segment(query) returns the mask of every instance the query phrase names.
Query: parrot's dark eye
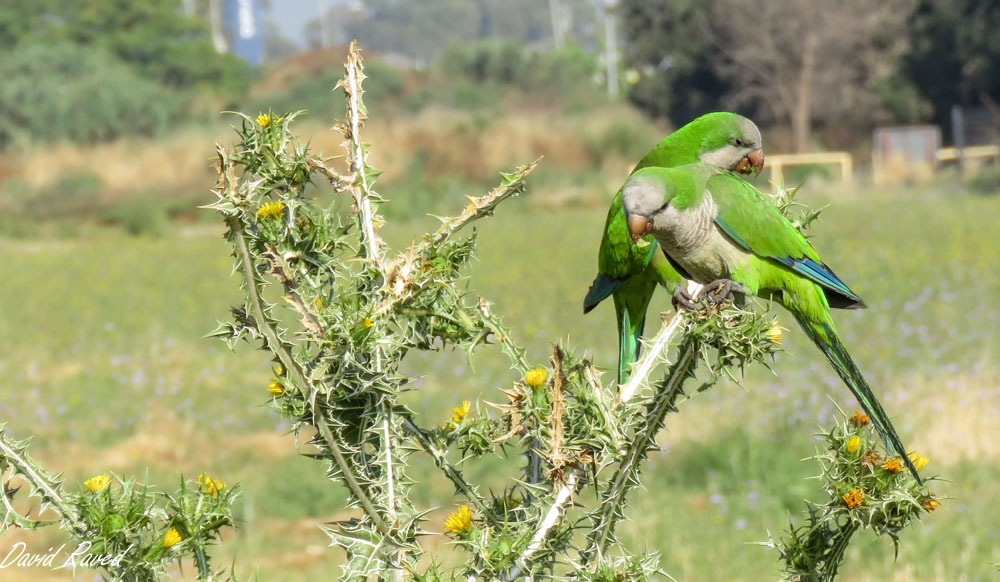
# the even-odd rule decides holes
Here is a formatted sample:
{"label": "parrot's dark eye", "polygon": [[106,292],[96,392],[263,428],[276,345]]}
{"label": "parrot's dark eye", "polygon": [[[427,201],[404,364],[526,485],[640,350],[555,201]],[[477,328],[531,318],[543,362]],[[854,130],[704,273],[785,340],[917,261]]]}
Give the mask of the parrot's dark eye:
{"label": "parrot's dark eye", "polygon": [[739,138],[734,137],[732,141],[733,145],[737,147],[742,147],[744,144],[743,140]]}

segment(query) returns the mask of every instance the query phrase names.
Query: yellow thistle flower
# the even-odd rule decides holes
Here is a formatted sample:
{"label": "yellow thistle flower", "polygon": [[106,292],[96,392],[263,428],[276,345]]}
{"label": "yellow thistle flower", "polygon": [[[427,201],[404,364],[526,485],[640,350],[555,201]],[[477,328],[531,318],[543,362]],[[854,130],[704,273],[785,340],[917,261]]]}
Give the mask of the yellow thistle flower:
{"label": "yellow thistle flower", "polygon": [[260,113],[256,118],[256,123],[263,128],[265,128],[271,125],[272,121],[271,115],[268,113]]}
{"label": "yellow thistle flower", "polygon": [[928,497],[923,501],[922,505],[928,512],[932,512],[938,508],[940,504],[937,500],[932,497]]}
{"label": "yellow thistle flower", "polygon": [[451,428],[455,428],[465,420],[469,413],[471,408],[471,403],[465,399],[459,407],[453,408]]}
{"label": "yellow thistle flower", "polygon": [[775,345],[781,345],[782,342],[783,332],[782,328],[778,326],[776,322],[773,322],[766,335],[767,341]]}
{"label": "yellow thistle flower", "polygon": [[272,219],[276,219],[280,218],[285,207],[285,205],[281,202],[267,202],[260,206],[257,211],[257,216],[259,220]]}
{"label": "yellow thistle flower", "polygon": [[169,548],[175,545],[180,542],[183,538],[179,532],[175,528],[170,528],[163,537],[162,542],[162,546],[165,548]]}
{"label": "yellow thistle flower", "polygon": [[374,325],[372,320],[370,317],[366,317],[363,321],[362,324],[365,329],[370,329]]}
{"label": "yellow thistle flower", "polygon": [[447,517],[443,525],[447,531],[455,533],[464,533],[468,531],[472,528],[472,514],[469,506],[463,505],[456,511]]}
{"label": "yellow thistle flower", "polygon": [[856,436],[847,440],[845,446],[846,451],[850,454],[855,454],[858,450],[860,446],[860,437]]}
{"label": "yellow thistle flower", "polygon": [[83,482],[83,484],[87,489],[94,493],[96,493],[103,489],[110,481],[110,476],[102,474],[93,477]]}
{"label": "yellow thistle flower", "polygon": [[853,425],[859,427],[863,427],[869,424],[870,420],[869,416],[861,412],[857,411],[850,417],[849,422]]}
{"label": "yellow thistle flower", "polygon": [[864,499],[864,492],[860,489],[855,489],[843,495],[842,498],[849,509],[853,509],[861,505]]}
{"label": "yellow thistle flower", "polygon": [[532,388],[537,388],[543,385],[547,377],[547,370],[540,368],[533,368],[526,372],[524,380],[525,384]]}
{"label": "yellow thistle flower", "polygon": [[876,450],[870,449],[863,454],[862,458],[862,462],[867,465],[873,467],[881,463],[882,458],[880,454]]}
{"label": "yellow thistle flower", "polygon": [[219,492],[225,488],[226,488],[226,483],[211,478],[207,475],[201,473],[198,478],[198,482],[202,484],[204,491],[213,497],[218,496]]}
{"label": "yellow thistle flower", "polygon": [[322,298],[318,297],[317,297],[314,302],[315,306],[318,310],[322,309],[323,303]]}
{"label": "yellow thistle flower", "polygon": [[923,469],[929,462],[928,458],[914,451],[910,451],[908,455],[916,470],[919,471]]}
{"label": "yellow thistle flower", "polygon": [[894,457],[887,460],[882,464],[881,468],[885,471],[893,474],[902,472],[904,469],[903,465],[899,458]]}
{"label": "yellow thistle flower", "polygon": [[272,378],[271,383],[267,387],[268,391],[271,396],[281,396],[284,392],[284,387],[277,378]]}
{"label": "yellow thistle flower", "polygon": [[280,364],[278,364],[274,369],[274,373],[278,376],[283,376],[285,372],[284,367]]}

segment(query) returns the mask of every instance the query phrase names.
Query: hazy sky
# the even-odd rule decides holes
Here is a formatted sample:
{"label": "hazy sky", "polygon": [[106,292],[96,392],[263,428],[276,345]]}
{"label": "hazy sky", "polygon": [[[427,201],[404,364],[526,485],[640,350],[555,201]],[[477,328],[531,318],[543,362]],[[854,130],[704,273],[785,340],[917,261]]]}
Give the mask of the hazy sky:
{"label": "hazy sky", "polygon": [[304,27],[308,21],[317,17],[321,6],[330,7],[347,2],[347,0],[271,0],[271,13],[265,14],[267,18],[274,21],[278,26],[283,36],[300,46],[304,46]]}

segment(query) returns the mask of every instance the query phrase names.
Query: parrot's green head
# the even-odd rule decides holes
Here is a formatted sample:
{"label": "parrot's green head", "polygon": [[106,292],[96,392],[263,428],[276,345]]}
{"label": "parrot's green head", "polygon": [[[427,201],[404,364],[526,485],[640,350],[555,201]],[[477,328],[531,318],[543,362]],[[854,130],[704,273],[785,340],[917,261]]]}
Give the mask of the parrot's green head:
{"label": "parrot's green head", "polygon": [[743,174],[758,173],[763,169],[764,157],[760,132],[754,123],[741,115],[725,112],[717,112],[704,115],[694,120],[680,129],[676,133],[684,132],[688,134],[688,139],[695,143],[695,149],[699,161]]}

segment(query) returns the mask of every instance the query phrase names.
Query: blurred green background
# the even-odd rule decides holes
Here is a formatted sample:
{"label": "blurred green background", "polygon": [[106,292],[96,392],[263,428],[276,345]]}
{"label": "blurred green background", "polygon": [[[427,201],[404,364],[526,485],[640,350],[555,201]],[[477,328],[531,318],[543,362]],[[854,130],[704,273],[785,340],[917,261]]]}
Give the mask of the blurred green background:
{"label": "blurred green background", "polygon": [[[240,528],[228,535],[217,560],[267,581],[328,579],[340,559],[315,524],[342,517],[343,492],[331,487],[276,415],[266,409],[269,360],[249,345],[233,353],[206,336],[240,296],[216,215],[195,207],[211,201],[213,141],[235,139],[224,111],[310,111],[296,127],[316,151],[338,156],[340,136],[328,130],[343,111],[342,95],[332,93],[350,38],[358,38],[367,58],[367,132],[389,223],[382,233],[397,251],[437,223],[430,215],[452,213],[499,180],[496,173],[543,156],[526,194],[478,225],[480,250],[468,284],[494,303],[534,361],[543,365],[555,340],[585,351],[605,370],[615,367],[616,339],[610,306],[583,317],[581,300],[596,271],[596,254],[608,201],[639,157],[673,128],[708,110],[734,109],[760,122],[767,153],[842,150],[854,154],[855,180],[838,183],[829,168],[802,166],[784,176],[811,206],[830,205],[810,234],[825,259],[870,305],[869,310],[836,314],[845,339],[908,443],[932,459],[926,471],[946,477],[934,492],[950,500],[903,537],[898,559],[890,542],[863,536],[848,554],[843,580],[995,580],[999,561],[1000,395],[1000,273],[1000,170],[989,159],[939,167],[923,179],[902,173],[894,185],[871,185],[872,130],[889,125],[936,124],[952,146],[952,109],[966,111],[968,145],[996,145],[996,100],[1000,99],[1000,9],[992,2],[965,0],[815,3],[798,0],[527,1],[455,0],[260,3],[261,62],[255,65],[221,48],[216,1],[8,0],[0,7],[0,252],[5,259],[0,294],[0,419],[15,437],[34,436],[33,454],[73,483],[112,470],[171,487],[179,475],[206,473],[244,486]],[[801,512],[801,499],[816,495],[813,434],[857,404],[784,312],[775,314],[790,332],[772,370],[750,369],[741,387],[726,382],[685,402],[671,419],[620,534],[632,548],[661,551],[663,568],[678,580],[761,580],[777,578],[777,556],[759,544]],[[409,402],[425,424],[443,423],[461,399],[496,401],[513,376],[499,351],[487,348],[470,360],[455,353],[413,354],[405,371],[415,379]],[[417,504],[430,509],[428,529],[437,532],[456,500],[419,454]],[[16,532],[0,538],[0,555],[19,540],[41,551],[63,539],[57,531]],[[69,580],[71,572],[0,568],[0,580]],[[427,536],[426,546],[455,561],[442,536]],[[471,471],[486,478],[505,468],[485,462]]]}

